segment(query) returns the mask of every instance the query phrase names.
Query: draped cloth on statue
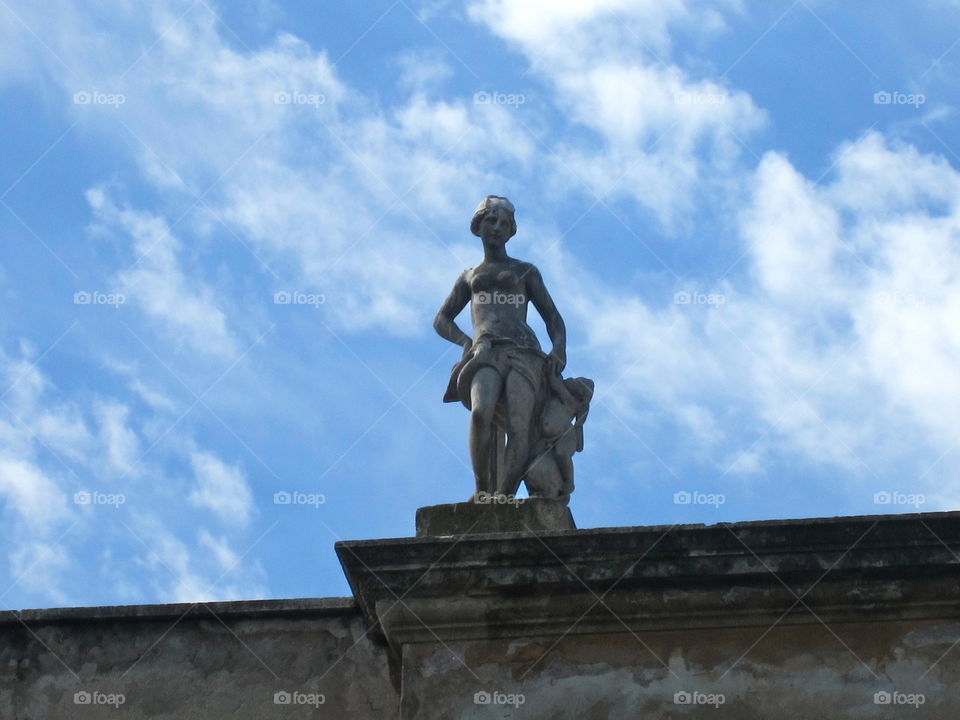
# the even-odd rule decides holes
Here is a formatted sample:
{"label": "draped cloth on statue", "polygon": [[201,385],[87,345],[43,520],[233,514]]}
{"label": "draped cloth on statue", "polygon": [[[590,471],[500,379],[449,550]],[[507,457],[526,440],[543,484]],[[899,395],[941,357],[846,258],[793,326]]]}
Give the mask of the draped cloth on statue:
{"label": "draped cloth on statue", "polygon": [[465,355],[451,370],[450,378],[443,402],[461,402],[467,409],[471,409],[470,390],[473,377],[481,367],[493,367],[505,382],[511,371],[516,372],[527,380],[538,399],[542,399],[546,378],[545,371],[546,357],[542,351],[532,348],[521,347],[511,340],[481,336]]}

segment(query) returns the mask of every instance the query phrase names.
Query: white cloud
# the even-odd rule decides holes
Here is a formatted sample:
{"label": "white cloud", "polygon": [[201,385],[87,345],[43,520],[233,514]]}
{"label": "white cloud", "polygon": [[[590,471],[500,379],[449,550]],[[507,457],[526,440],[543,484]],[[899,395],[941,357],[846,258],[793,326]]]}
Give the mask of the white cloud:
{"label": "white cloud", "polygon": [[102,360],[105,367],[125,379],[127,388],[151,408],[160,412],[174,412],[178,406],[176,402],[163,392],[145,379],[143,371],[138,363],[130,363],[122,361],[110,354],[106,354]]}
{"label": "white cloud", "polygon": [[221,571],[228,572],[235,568],[238,564],[240,559],[236,552],[232,549],[227,539],[223,537],[219,538],[214,538],[207,530],[201,530],[198,537],[198,541],[200,546],[211,553]]}
{"label": "white cloud", "polygon": [[[947,402],[960,384],[955,369],[957,174],[945,161],[872,135],[839,148],[832,181],[813,183],[779,152],[766,154],[756,171],[743,165],[741,146],[765,121],[764,111],[707,65],[690,66],[674,55],[670,36],[674,27],[705,37],[721,31],[734,2],[602,0],[587,2],[479,0],[470,5],[471,17],[526,55],[536,77],[548,85],[545,105],[526,116],[506,107],[473,105],[469,96],[438,99],[432,93],[448,71],[433,55],[406,59],[407,98],[387,107],[343,83],[324,53],[287,34],[249,52],[225,40],[215,19],[200,7],[174,22],[187,5],[170,1],[151,4],[150,14],[119,13],[117,37],[100,37],[72,3],[60,2],[70,27],[51,31],[50,43],[84,78],[107,67],[103,85],[129,94],[128,102],[111,116],[71,106],[88,130],[127,141],[143,172],[173,208],[219,181],[171,236],[164,213],[117,209],[104,191],[90,196],[102,222],[123,231],[142,262],[120,276],[125,289],[162,331],[205,353],[233,351],[246,318],[213,293],[202,269],[203,244],[215,231],[242,242],[286,283],[328,296],[324,316],[353,332],[419,333],[453,275],[477,256],[473,246],[434,228],[463,227],[476,199],[514,177],[537,176],[565,202],[586,187],[649,207],[669,230],[712,191],[747,190],[748,200],[738,218],[746,272],[702,290],[726,293],[724,307],[678,307],[644,300],[634,292],[607,288],[585,271],[576,276],[573,315],[588,332],[593,361],[613,378],[624,376],[611,403],[624,414],[654,407],[677,422],[735,472],[751,473],[764,465],[764,453],[791,452],[863,472],[862,459],[950,449],[958,412]],[[251,501],[242,472],[202,452],[193,458],[199,485],[191,501],[244,523]],[[554,109],[577,130],[540,147],[527,132]],[[772,426],[771,439],[731,459],[733,438]],[[314,105],[275,104],[278,91],[323,95]],[[47,435],[83,438],[75,420]],[[120,75],[165,28],[159,43],[122,79]],[[66,94],[78,80],[51,62]]]}
{"label": "white cloud", "polygon": [[102,189],[89,191],[88,198],[100,223],[119,232],[127,234],[133,239],[133,263],[118,275],[119,292],[130,302],[136,304],[161,326],[161,331],[176,342],[184,343],[190,348],[209,355],[232,357],[238,353],[236,341],[227,326],[226,314],[220,308],[212,289],[199,278],[188,276],[181,264],[182,245],[165,220],[150,213],[117,208]]}
{"label": "white cloud", "polygon": [[768,154],[759,166],[754,182],[753,202],[742,216],[742,230],[749,244],[758,282],[771,296],[783,298],[792,304],[802,302],[805,307],[815,308],[821,305],[847,299],[843,297],[828,297],[837,287],[833,271],[841,245],[838,211],[819,200],[814,187],[796,171],[786,158],[776,154]]}
{"label": "white cloud", "polygon": [[[96,74],[102,88],[127,94],[127,101],[113,116],[71,107],[84,126],[131,147],[148,178],[163,191],[190,199],[226,174],[191,215],[169,233],[173,218],[134,210],[118,210],[106,192],[90,193],[100,220],[128,235],[140,264],[119,276],[123,290],[169,338],[205,353],[235,353],[237,334],[260,335],[208,287],[197,248],[180,239],[220,231],[233,243],[235,235],[277,275],[278,288],[323,293],[327,298],[324,320],[352,332],[377,331],[401,335],[422,334],[430,327],[423,319],[448,291],[451,277],[476,259],[475,248],[462,242],[475,200],[503,184],[502,175],[532,163],[537,148],[510,108],[473,105],[471,96],[432,100],[427,92],[451,72],[438,50],[400,57],[409,98],[385,110],[338,80],[326,54],[287,33],[249,53],[220,36],[221,26],[201,7],[175,22],[188,6],[174,2],[153,3],[149,14],[117,13],[115,31],[98,46],[96,32],[77,5],[63,1],[73,33],[52,32],[49,41],[66,63],[83,77]],[[277,92],[322,93],[324,101],[319,107],[274,104]],[[60,66],[51,67],[67,92],[78,82]],[[462,231],[453,236],[439,228],[453,222]],[[39,16],[25,18],[45,29]]]}
{"label": "white cloud", "polygon": [[43,530],[64,519],[67,514],[66,496],[57,483],[34,464],[23,459],[0,455],[0,495],[14,509],[25,524],[34,531]]}
{"label": "white cloud", "polygon": [[[202,529],[198,532],[196,545],[189,545],[178,537],[157,518],[138,514],[134,519],[133,528],[140,541],[136,547],[141,550],[136,563],[150,570],[149,580],[165,602],[206,602],[228,598],[247,599],[263,597],[266,592],[260,581],[264,573],[258,562],[249,558],[238,564],[239,557],[224,538],[216,539],[207,531]],[[226,582],[233,577],[233,583]]]}
{"label": "white cloud", "polygon": [[[101,221],[127,232],[138,265],[120,276],[125,290],[165,332],[204,352],[231,351],[235,332],[227,309],[212,301],[194,244],[187,250],[180,236],[221,234],[253,258],[258,268],[277,282],[336,298],[325,310],[339,327],[380,330],[402,335],[423,332],[422,313],[448,290],[450,273],[463,269],[470,257],[460,241],[476,200],[502,184],[505,175],[528,166],[536,147],[511,108],[474,105],[472,93],[444,100],[432,100],[420,92],[444,76],[444,62],[431,53],[405,58],[408,97],[382,110],[375,99],[343,85],[326,54],[285,32],[257,50],[238,49],[220,34],[221,26],[207,9],[169,0],[151,4],[149,13],[116,12],[110,34],[102,34],[79,5],[62,0],[58,4],[71,31],[49,27],[48,19],[31,7],[22,8],[26,21],[43,30],[52,48],[79,77],[98,76],[98,89],[126,95],[122,107],[68,106],[90,133],[130,152],[149,181],[180,207],[200,203],[170,232],[174,218],[132,209],[118,210],[107,191],[89,193]],[[70,99],[79,80],[57,62],[47,68]],[[453,223],[462,231],[452,238],[442,228]],[[278,93],[290,101],[277,104]]]}
{"label": "white cloud", "polygon": [[214,512],[227,525],[246,525],[253,513],[253,499],[243,471],[237,466],[227,465],[211,453],[195,452],[190,457],[196,483],[196,487],[189,497],[190,502],[197,506],[206,508]]}
{"label": "white cloud", "polygon": [[442,48],[411,51],[401,54],[397,61],[400,72],[400,85],[409,91],[418,92],[427,92],[435,90],[443,83],[453,77],[454,71],[449,62],[449,57]]}
{"label": "white cloud", "polygon": [[40,594],[58,604],[65,604],[69,602],[69,597],[60,586],[64,572],[69,568],[69,556],[62,546],[49,543],[28,541],[18,546],[8,557],[12,577],[17,578],[17,587],[26,591]]}
{"label": "white cloud", "polygon": [[154,518],[138,517],[134,529],[144,550],[140,563],[153,571],[151,577],[154,586],[160,590],[169,602],[200,602],[217,600],[217,592],[211,580],[205,577],[194,561],[197,556],[186,544]]}
{"label": "white cloud", "polygon": [[[610,367],[609,377],[621,379],[610,402],[624,414],[652,407],[689,429],[706,448],[713,445],[720,470],[749,474],[765,464],[765,453],[799,454],[811,461],[842,466],[849,477],[875,484],[893,478],[944,503],[958,491],[951,480],[960,464],[950,453],[957,448],[960,412],[954,400],[960,390],[960,243],[960,174],[940,158],[872,134],[838,149],[834,178],[820,186],[807,179],[781,154],[767,153],[756,171],[749,200],[740,217],[745,272],[704,291],[724,294],[726,302],[720,307],[647,303],[623,293],[590,284],[573,307],[590,338],[593,359]],[[740,454],[729,450],[747,438]],[[910,191],[900,188],[903,178],[910,178]]]}
{"label": "white cloud", "polygon": [[[155,547],[162,563],[148,555],[145,565],[153,574],[146,577],[113,579],[124,586],[130,600],[144,598],[144,583],[153,582],[170,600],[212,599],[217,593],[210,581],[228,569],[222,565],[238,557],[226,541],[201,530],[197,546],[215,559],[215,568],[208,573],[190,561],[191,551],[164,523],[161,510],[146,512],[142,508],[165,496],[160,484],[169,483],[170,467],[163,462],[140,465],[138,483],[115,487],[106,471],[127,477],[141,450],[139,437],[132,428],[133,412],[115,397],[64,394],[34,362],[36,351],[27,343],[24,356],[14,359],[0,352],[0,377],[22,380],[5,400],[15,402],[17,417],[0,417],[0,507],[4,514],[10,576],[15,579],[32,567],[16,587],[22,593],[35,594],[49,603],[77,602],[75,593],[68,597],[61,589],[68,572],[84,565],[78,554],[91,549],[81,538],[97,537],[96,550],[113,548],[112,524],[102,525],[105,512],[110,519],[130,524],[130,518],[112,506],[88,506],[78,509],[71,501],[76,491],[126,494],[125,508],[141,507],[135,524],[149,547]],[[231,526],[243,526],[252,515],[251,493],[239,468],[222,463],[213,453],[195,449],[190,459],[196,482],[190,502],[212,509]],[[263,574],[253,563],[253,569],[240,570],[238,576],[243,585],[222,587],[218,591],[232,597],[266,593],[256,579]],[[167,437],[178,447],[197,447],[188,432],[173,430]],[[169,568],[176,572],[173,585],[163,585]],[[161,430],[170,432],[169,417],[164,416]],[[146,415],[145,425],[155,424],[158,418]],[[56,540],[69,531],[62,543]]]}
{"label": "white cloud", "polygon": [[[16,517],[22,524],[12,525],[19,530],[25,526],[30,536],[38,536],[51,531],[68,516],[66,496],[58,478],[70,472],[67,462],[83,458],[91,451],[92,439],[78,409],[69,403],[56,403],[47,396],[53,386],[37,366],[35,349],[28,343],[22,343],[20,357],[10,357],[0,349],[0,377],[4,378],[5,393],[0,422],[0,496],[16,513]],[[58,460],[55,474],[44,469],[36,458],[39,453],[55,455]]]}
{"label": "white cloud", "polygon": [[139,440],[135,432],[128,427],[129,415],[129,408],[122,404],[115,401],[100,403],[96,409],[100,422],[100,441],[105,449],[108,466],[117,472],[126,474],[132,470],[139,454]]}
{"label": "white cloud", "polygon": [[662,51],[668,48],[670,41],[667,29],[670,24],[689,18],[692,13],[686,0],[531,0],[524,2],[513,2],[509,0],[478,0],[469,6],[470,16],[476,21],[485,23],[522,49],[536,61],[542,57],[546,63],[576,64],[584,55],[623,51],[620,29],[636,33],[636,37]]}
{"label": "white cloud", "polygon": [[129,389],[144,400],[149,406],[156,410],[170,412],[177,410],[177,404],[164,394],[149,387],[138,379],[134,379],[128,384]]}
{"label": "white cloud", "polygon": [[675,24],[709,36],[724,27],[721,12],[736,8],[733,2],[689,3],[685,0],[656,1],[604,0],[581,2],[478,0],[470,6],[471,16],[522,51],[537,72],[555,88],[555,102],[569,118],[594,132],[591,140],[571,139],[544,149],[557,159],[553,169],[558,185],[567,192],[588,188],[588,195],[628,198],[652,210],[664,226],[672,231],[694,207],[694,198],[703,187],[724,186],[741,153],[741,145],[767,118],[746,93],[730,88],[721,77],[697,77],[671,59],[669,28]]}

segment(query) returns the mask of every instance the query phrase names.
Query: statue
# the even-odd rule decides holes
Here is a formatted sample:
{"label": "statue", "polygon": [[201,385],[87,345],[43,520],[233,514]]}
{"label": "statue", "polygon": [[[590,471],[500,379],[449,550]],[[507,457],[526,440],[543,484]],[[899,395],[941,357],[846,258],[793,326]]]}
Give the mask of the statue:
{"label": "statue", "polygon": [[[470,412],[468,441],[476,487],[474,498],[505,496],[512,498],[523,481],[530,496],[568,501],[574,486],[572,455],[583,448],[583,426],[595,386],[589,378],[561,378],[566,364],[566,329],[536,266],[507,256],[506,244],[517,232],[514,205],[505,197],[487,196],[476,209],[469,229],[483,241],[484,262],[461,273],[437,315],[433,325],[440,336],[463,347],[462,359],[453,366],[444,402],[461,402]],[[545,355],[535,334],[526,321],[529,302],[543,318],[553,348]],[[472,339],[457,326],[455,319],[469,302],[471,306]]]}

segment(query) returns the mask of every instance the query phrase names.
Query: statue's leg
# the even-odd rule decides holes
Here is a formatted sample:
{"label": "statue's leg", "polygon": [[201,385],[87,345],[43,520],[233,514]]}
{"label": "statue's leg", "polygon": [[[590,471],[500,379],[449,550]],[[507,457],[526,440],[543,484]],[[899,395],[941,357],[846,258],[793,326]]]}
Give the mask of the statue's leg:
{"label": "statue's leg", "polygon": [[507,440],[504,483],[497,491],[506,495],[515,495],[529,461],[530,435],[536,396],[533,388],[524,376],[516,372],[511,372],[505,382]]}
{"label": "statue's leg", "polygon": [[495,489],[496,478],[495,453],[495,426],[493,421],[497,403],[503,389],[503,381],[499,373],[493,367],[485,366],[477,370],[471,382],[471,415],[468,442],[475,478],[477,493],[484,492],[492,494]]}

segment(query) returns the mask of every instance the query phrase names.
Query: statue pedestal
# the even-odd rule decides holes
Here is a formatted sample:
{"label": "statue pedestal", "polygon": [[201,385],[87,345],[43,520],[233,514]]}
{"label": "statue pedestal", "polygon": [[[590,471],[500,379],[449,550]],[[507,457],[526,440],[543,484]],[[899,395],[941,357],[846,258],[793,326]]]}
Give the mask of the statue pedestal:
{"label": "statue pedestal", "polygon": [[561,500],[539,498],[509,499],[501,497],[490,497],[488,501],[472,501],[421,507],[416,511],[416,537],[458,536],[468,534],[535,532],[547,532],[576,529],[572,515],[566,503]]}

